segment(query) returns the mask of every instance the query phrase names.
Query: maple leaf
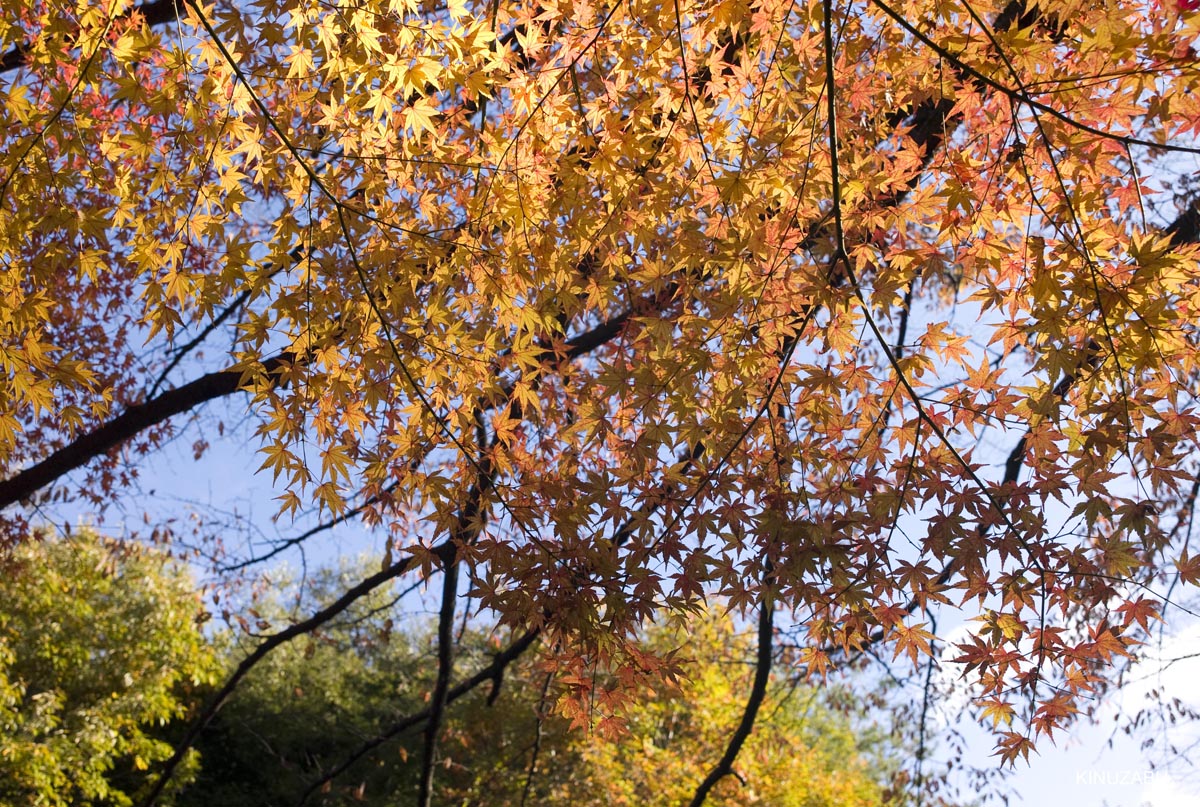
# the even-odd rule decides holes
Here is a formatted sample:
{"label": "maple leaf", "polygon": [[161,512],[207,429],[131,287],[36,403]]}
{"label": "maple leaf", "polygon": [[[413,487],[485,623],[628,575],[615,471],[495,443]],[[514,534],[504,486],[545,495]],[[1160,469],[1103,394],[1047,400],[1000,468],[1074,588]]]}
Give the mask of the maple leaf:
{"label": "maple leaf", "polygon": [[895,645],[893,658],[897,657],[902,653],[906,653],[915,666],[918,662],[918,656],[932,654],[931,641],[936,638],[932,633],[924,629],[924,623],[912,626],[901,624],[894,625],[893,634]]}
{"label": "maple leaf", "polygon": [[1007,726],[1011,724],[1015,715],[1015,709],[1010,703],[996,698],[992,698],[979,703],[983,708],[982,713],[983,717],[991,720],[993,727],[1002,723]]}
{"label": "maple leaf", "polygon": [[1122,603],[1115,608],[1116,612],[1124,615],[1123,628],[1127,628],[1135,622],[1142,630],[1149,630],[1149,620],[1162,620],[1159,611],[1159,606],[1157,602],[1148,598],[1140,598],[1128,602]]}
{"label": "maple leaf", "polygon": [[1192,585],[1200,584],[1200,555],[1192,556],[1185,550],[1176,561],[1176,570],[1182,582]]}
{"label": "maple leaf", "polygon": [[1020,733],[1009,731],[1004,731],[998,743],[994,755],[999,756],[1002,764],[1013,766],[1018,758],[1024,758],[1027,762],[1031,752],[1036,751],[1033,741]]}

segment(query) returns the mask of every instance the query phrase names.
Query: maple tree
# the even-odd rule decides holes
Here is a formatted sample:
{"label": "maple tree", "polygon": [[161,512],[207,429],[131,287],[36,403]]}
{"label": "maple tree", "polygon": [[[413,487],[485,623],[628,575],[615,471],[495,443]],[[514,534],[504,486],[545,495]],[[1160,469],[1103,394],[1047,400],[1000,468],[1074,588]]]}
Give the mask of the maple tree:
{"label": "maple tree", "polygon": [[[956,652],[1010,762],[1069,721],[1135,651],[1137,638],[1166,611],[1165,589],[1200,578],[1188,541],[1196,495],[1197,253],[1200,211],[1190,190],[1200,125],[1193,3],[678,0],[674,3],[373,0],[340,3],[8,0],[1,24],[4,156],[0,160],[0,498],[7,540],[22,541],[29,519],[61,505],[121,502],[142,461],[210,402],[224,398],[254,419],[227,439],[257,439],[262,470],[277,481],[279,517],[355,521],[375,531],[385,563],[330,603],[261,640],[199,716],[161,773],[163,785],[228,697],[268,655],[399,576],[429,580],[441,590],[436,671],[428,706],[410,718],[425,732],[417,803],[430,804],[447,706],[535,645],[552,648],[564,716],[609,732],[640,685],[680,674],[671,658],[640,646],[638,628],[654,616],[683,619],[710,596],[758,613],[758,667],[725,750],[693,792],[696,805],[729,773],[755,722],[773,670],[818,675],[880,645],[910,665],[932,652],[932,613],[956,607],[980,621]],[[513,644],[480,670],[456,664],[454,623],[462,608],[514,631]],[[321,523],[271,551],[319,541]],[[197,455],[225,433],[199,430]]]}

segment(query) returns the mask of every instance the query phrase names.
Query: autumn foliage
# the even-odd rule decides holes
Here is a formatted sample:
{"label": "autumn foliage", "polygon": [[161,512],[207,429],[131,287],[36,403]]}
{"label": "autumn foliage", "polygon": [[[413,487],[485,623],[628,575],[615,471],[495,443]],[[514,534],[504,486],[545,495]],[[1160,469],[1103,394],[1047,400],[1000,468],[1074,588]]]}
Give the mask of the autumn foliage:
{"label": "autumn foliage", "polygon": [[[755,620],[760,643],[744,709],[692,803],[734,768],[770,675],[819,676],[872,652],[909,670],[934,652],[936,615],[960,610],[975,626],[954,651],[1010,762],[1066,723],[1136,650],[1136,641],[1200,575],[1187,546],[1196,494],[1200,211],[1191,195],[1200,130],[1199,18],[1190,3],[960,0],[417,1],[17,2],[4,3],[0,84],[0,499],[9,543],[54,513],[126,502],[140,465],[169,437],[186,434],[199,455],[221,439],[257,448],[256,468],[276,481],[281,524],[360,523],[384,559],[380,571],[265,639],[194,722],[177,760],[258,660],[395,578],[426,579],[439,594],[437,672],[418,726],[425,742],[418,802],[430,803],[440,732],[458,689],[486,672],[456,665],[454,623],[467,609],[512,634],[494,669],[536,645],[549,650],[567,718],[617,732],[640,687],[687,673],[670,656],[638,641],[647,620],[685,617],[713,597]],[[220,398],[239,416],[227,431],[198,414]],[[289,547],[319,544],[322,529],[298,527]]]}

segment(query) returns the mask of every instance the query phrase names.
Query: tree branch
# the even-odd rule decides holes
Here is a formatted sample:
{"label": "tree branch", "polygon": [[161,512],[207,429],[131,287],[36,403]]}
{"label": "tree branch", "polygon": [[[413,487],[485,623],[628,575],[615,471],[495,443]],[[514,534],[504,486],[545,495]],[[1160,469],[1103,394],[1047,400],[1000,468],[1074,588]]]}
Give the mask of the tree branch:
{"label": "tree branch", "polygon": [[[125,14],[121,15],[117,19],[125,19],[136,13],[141,14],[147,25],[159,25],[177,20],[180,12],[180,7],[175,0],[152,0],[137,6]],[[0,57],[0,74],[10,72],[26,64],[29,49],[28,45],[19,44],[14,46]]]}
{"label": "tree branch", "polygon": [[763,591],[758,622],[758,645],[755,675],[750,693],[740,723],[730,739],[724,755],[698,787],[689,807],[701,807],[712,789],[723,777],[734,773],[733,765],[742,747],[752,731],[757,714],[765,697],[773,659],[773,621],[774,605],[768,586],[772,568],[768,562],[764,575]]}
{"label": "tree branch", "polygon": [[[122,414],[95,430],[79,437],[39,462],[0,482],[0,510],[26,499],[39,490],[97,457],[107,453],[141,432],[211,400],[230,395],[241,389],[246,373],[242,370],[231,369],[211,373],[142,403],[131,406]],[[294,353],[285,352],[264,361],[261,366],[268,375],[278,375],[295,361]]]}
{"label": "tree branch", "polygon": [[248,673],[274,649],[298,637],[309,633],[331,620],[367,594],[410,570],[415,564],[414,556],[410,556],[367,578],[348,590],[333,603],[304,620],[269,637],[261,643],[238,666],[214,697],[210,699],[176,747],[173,754],[164,765],[161,773],[140,807],[153,807],[176,770],[199,735],[209,724]]}
{"label": "tree branch", "polygon": [[359,505],[310,528],[304,532],[275,544],[270,550],[261,555],[251,557],[245,560],[218,568],[219,572],[224,574],[241,571],[252,566],[266,561],[290,549],[303,543],[313,536],[331,529],[356,517],[397,489],[400,483],[393,481],[383,488],[379,495],[369,497]]}
{"label": "tree branch", "polygon": [[451,542],[442,558],[444,564],[442,598],[437,628],[438,646],[438,663],[437,676],[431,700],[429,718],[425,727],[424,751],[418,789],[418,807],[430,807],[432,795],[432,784],[438,737],[446,704],[449,682],[453,672],[454,650],[453,626],[457,594],[458,572],[458,558],[455,546]]}
{"label": "tree branch", "polygon": [[1163,232],[1170,237],[1171,246],[1177,247],[1200,242],[1200,199],[1194,199],[1188,206]]}
{"label": "tree branch", "polygon": [[546,673],[539,699],[536,715],[535,736],[525,782],[522,792],[520,807],[525,807],[532,791],[537,770],[540,751],[544,736],[544,722],[546,711],[546,703],[550,686],[553,678],[552,673]]}
{"label": "tree branch", "polygon": [[[354,753],[309,785],[297,803],[297,807],[302,807],[312,795],[331,782],[364,757],[383,744],[407,731],[420,725],[431,717],[432,707],[427,708],[402,718],[382,733],[364,743]],[[463,697],[485,682],[499,680],[507,667],[537,641],[540,635],[540,629],[533,629],[525,634],[504,651],[495,655],[492,662],[469,678],[448,690],[445,701],[448,706]]]}
{"label": "tree branch", "polygon": [[[244,372],[230,369],[211,373],[127,409],[124,413],[93,431],[77,438],[39,462],[0,482],[0,509],[21,502],[73,470],[114,449],[141,432],[209,401],[230,395],[240,390]],[[645,312],[647,304],[652,307],[659,301],[670,299],[670,295],[658,295],[605,321],[567,341],[565,356],[569,361],[584,356],[616,338],[631,318]],[[286,352],[263,361],[263,368],[268,375],[277,375],[297,360],[295,354]],[[554,351],[546,350],[543,358],[554,359]]]}
{"label": "tree branch", "polygon": [[[1191,244],[1200,243],[1200,199],[1196,199],[1162,232],[1168,236],[1172,247],[1176,248]],[[1016,482],[1024,464],[1027,443],[1031,430],[1027,430],[1014,447],[1006,460],[1005,473],[1002,482]],[[1077,379],[1075,373],[1065,373],[1053,389],[1053,393],[1061,399],[1065,399],[1066,395]],[[1093,342],[1088,345],[1087,354],[1081,365],[1089,365],[1094,361],[1098,347]]]}

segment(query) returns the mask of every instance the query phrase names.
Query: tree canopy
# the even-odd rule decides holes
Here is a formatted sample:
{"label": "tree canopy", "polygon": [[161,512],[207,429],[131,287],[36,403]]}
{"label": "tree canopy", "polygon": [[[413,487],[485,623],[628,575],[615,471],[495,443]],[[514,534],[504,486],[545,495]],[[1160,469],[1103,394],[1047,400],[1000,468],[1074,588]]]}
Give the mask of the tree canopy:
{"label": "tree canopy", "polygon": [[[0,640],[5,665],[0,670],[0,805],[130,805],[152,782],[151,764],[168,756],[181,723],[217,682],[219,661],[234,667],[248,650],[240,631],[216,631],[207,641],[198,630],[199,599],[186,576],[163,553],[99,538],[88,529],[69,538],[23,544],[5,559]],[[358,752],[362,741],[419,706],[436,673],[425,661],[435,639],[422,624],[409,634],[394,628],[395,591],[379,591],[361,600],[304,643],[291,644],[259,666],[203,736],[170,793],[174,807],[328,804],[407,805],[417,779],[421,737],[414,732],[398,737],[399,749],[373,748],[348,765],[335,790],[324,773]],[[675,800],[724,738],[721,728],[739,708],[745,680],[752,674],[753,643],[718,612],[698,617],[690,634],[650,626],[647,641],[695,662],[691,680],[643,692],[627,713],[631,731],[609,739],[570,730],[569,721],[554,713],[554,680],[528,656],[506,671],[505,692],[475,693],[447,720],[442,799],[460,805],[580,804],[645,804]],[[881,806],[887,774],[897,750],[892,741],[845,717],[820,690],[776,685],[770,695],[771,709],[738,767],[742,786],[728,785],[713,803],[861,807]],[[459,641],[463,657],[477,663],[488,658],[489,637],[473,632]],[[320,601],[336,597],[345,575],[321,570],[311,592]],[[264,624],[287,623],[287,610],[270,595],[254,607]]]}
{"label": "tree canopy", "polygon": [[[772,674],[815,678],[872,654],[910,668],[933,661],[940,613],[977,620],[953,652],[1009,763],[1072,720],[1121,670],[1152,623],[1192,595],[1200,564],[1188,547],[1197,490],[1198,284],[1199,18],[1193,0],[905,0],[605,0],[83,1],[5,0],[0,32],[0,494],[5,542],[24,544],[30,523],[81,508],[136,508],[138,476],[168,439],[186,434],[198,458],[219,441],[258,449],[253,466],[276,481],[278,517],[296,533],[221,562],[246,571],[269,556],[318,544],[333,524],[360,524],[384,559],[380,569],[259,640],[197,716],[161,771],[161,787],[254,667],[395,579],[425,581],[440,593],[429,702],[402,719],[422,728],[416,804],[431,804],[451,705],[539,646],[563,690],[555,708],[571,722],[619,732],[638,690],[681,674],[674,657],[644,642],[647,621],[684,621],[714,597],[754,620],[758,645],[742,711],[691,793],[697,807],[729,776],[760,715]],[[489,662],[457,657],[459,617],[490,619],[512,638]],[[218,399],[234,417],[200,417]],[[232,486],[229,469],[198,467]]]}
{"label": "tree canopy", "polygon": [[[212,685],[218,672],[216,655],[201,634],[197,617],[203,610],[190,578],[161,552],[101,539],[86,529],[69,537],[25,541],[0,558],[0,804],[57,807],[88,805],[126,807],[145,794],[147,769],[171,756],[173,747],[158,731],[162,723],[186,717],[202,689]],[[171,791],[187,783],[195,775],[195,760],[190,758]]]}

